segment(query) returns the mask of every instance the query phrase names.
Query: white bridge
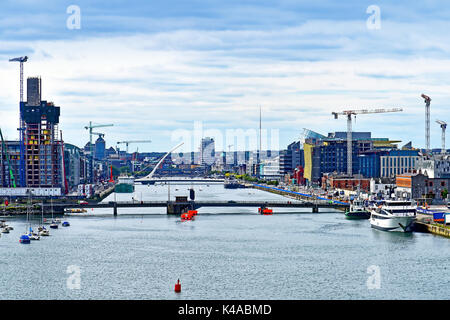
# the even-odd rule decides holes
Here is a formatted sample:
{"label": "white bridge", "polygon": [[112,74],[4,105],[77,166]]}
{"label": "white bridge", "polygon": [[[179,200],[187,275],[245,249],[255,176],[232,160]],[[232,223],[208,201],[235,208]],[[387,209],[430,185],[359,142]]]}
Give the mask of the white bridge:
{"label": "white bridge", "polygon": [[154,168],[150,174],[142,178],[134,180],[137,183],[146,184],[165,183],[169,183],[173,182],[180,183],[195,183],[199,184],[219,183],[223,183],[224,179],[205,178],[201,177],[194,177],[190,178],[188,177],[184,177],[176,178],[178,177],[158,178],[152,178],[155,172],[168,155],[185,143],[183,142],[176,146],[164,155],[159,161]]}

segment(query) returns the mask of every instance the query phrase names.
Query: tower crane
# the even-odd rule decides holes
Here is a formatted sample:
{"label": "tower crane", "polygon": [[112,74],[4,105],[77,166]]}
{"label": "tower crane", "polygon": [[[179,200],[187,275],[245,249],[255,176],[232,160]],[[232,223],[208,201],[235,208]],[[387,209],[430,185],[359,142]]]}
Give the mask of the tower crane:
{"label": "tower crane", "polygon": [[91,175],[92,183],[94,183],[93,175],[94,169],[93,171],[94,166],[93,161],[94,157],[93,154],[92,135],[94,134],[98,134],[91,131],[95,128],[106,127],[110,127],[114,125],[112,124],[104,124],[94,125],[93,126],[92,121],[90,121],[88,126],[83,127],[87,130],[89,130],[90,140],[90,149],[91,167]]}
{"label": "tower crane", "polygon": [[92,147],[92,135],[94,134],[98,134],[100,133],[95,133],[91,130],[95,128],[106,127],[110,127],[114,125],[112,124],[106,124],[92,125],[92,121],[90,121],[88,126],[85,126],[85,129],[88,130],[89,130],[90,138],[90,144]]}
{"label": "tower crane", "polygon": [[430,106],[431,98],[428,96],[424,94],[423,94],[420,96],[424,99],[425,105],[425,134],[426,150],[429,154],[430,150]]}
{"label": "tower crane", "polygon": [[442,139],[441,137],[442,148],[441,153],[444,154],[446,153],[445,144],[445,133],[447,125],[447,123],[443,121],[439,120],[436,120],[436,124],[437,122],[440,126],[442,130]]}
{"label": "tower crane", "polygon": [[356,116],[358,114],[370,114],[379,113],[400,112],[404,110],[400,108],[393,108],[391,109],[376,109],[370,110],[366,109],[360,110],[348,110],[340,112],[332,112],[335,119],[338,119],[338,115],[342,115],[347,116],[347,175],[351,177],[353,173],[352,170],[352,115]]}
{"label": "tower crane", "polygon": [[23,63],[28,61],[28,57],[26,56],[23,57],[19,57],[10,59],[9,62],[19,62],[20,64],[20,102],[23,102]]}
{"label": "tower crane", "polygon": [[131,141],[120,141],[116,143],[119,144],[125,144],[126,146],[126,153],[128,153],[128,148],[129,144],[134,143],[150,143],[153,141],[149,140],[135,140]]}

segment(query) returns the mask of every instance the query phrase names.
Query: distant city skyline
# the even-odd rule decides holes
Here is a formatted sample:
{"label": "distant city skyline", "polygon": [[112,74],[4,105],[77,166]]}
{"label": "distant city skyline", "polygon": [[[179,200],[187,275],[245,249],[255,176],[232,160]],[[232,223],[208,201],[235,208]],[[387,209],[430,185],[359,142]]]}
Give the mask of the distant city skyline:
{"label": "distant city skyline", "polygon": [[224,133],[228,129],[258,130],[261,105],[263,129],[279,129],[279,146],[282,150],[293,141],[298,140],[304,127],[323,134],[346,130],[345,119],[334,120],[330,112],[353,108],[401,107],[405,110],[400,114],[358,115],[353,125],[354,131],[371,131],[373,136],[401,140],[400,146],[412,140],[413,147],[425,148],[424,102],[420,96],[423,92],[431,97],[431,148],[441,148],[441,130],[435,119],[450,121],[446,108],[450,98],[449,84],[445,79],[450,70],[449,11],[444,1],[422,4],[400,1],[392,4],[382,1],[375,3],[381,11],[381,29],[367,29],[367,8],[374,3],[370,1],[323,1],[319,4],[294,1],[199,1],[188,3],[180,1],[135,1],[131,7],[128,2],[78,1],[81,20],[80,29],[70,30],[66,25],[70,1],[8,1],[3,1],[0,16],[0,111],[2,115],[1,127],[7,140],[18,139],[19,103],[19,65],[7,61],[11,58],[28,55],[30,60],[25,63],[25,77],[41,76],[42,80],[42,99],[52,101],[61,108],[60,126],[65,142],[83,147],[90,139],[84,127],[91,121],[98,123],[114,123],[114,127],[101,129],[108,146],[116,146],[116,141],[152,139],[152,143],[130,145],[130,151],[167,151],[178,143],[170,139],[174,129],[193,130],[194,122],[201,120],[205,129],[216,129]]}

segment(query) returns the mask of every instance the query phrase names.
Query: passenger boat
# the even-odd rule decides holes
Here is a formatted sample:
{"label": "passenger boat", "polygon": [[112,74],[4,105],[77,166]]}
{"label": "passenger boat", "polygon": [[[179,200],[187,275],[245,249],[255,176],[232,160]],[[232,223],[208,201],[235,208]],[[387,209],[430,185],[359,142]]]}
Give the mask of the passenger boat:
{"label": "passenger boat", "polygon": [[350,206],[349,210],[346,210],[345,213],[346,218],[351,219],[369,219],[370,217],[370,213],[364,206],[364,201],[359,199],[355,199]]}
{"label": "passenger boat", "polygon": [[114,189],[114,192],[119,193],[133,193],[135,190],[135,185],[134,187],[135,179],[133,176],[127,177],[129,176],[119,176],[118,178],[118,182]]}
{"label": "passenger boat", "polygon": [[392,231],[409,232],[413,231],[413,226],[416,219],[416,210],[417,206],[412,201],[398,200],[384,200],[377,207],[372,209],[370,219],[371,227],[377,229],[385,231]]}

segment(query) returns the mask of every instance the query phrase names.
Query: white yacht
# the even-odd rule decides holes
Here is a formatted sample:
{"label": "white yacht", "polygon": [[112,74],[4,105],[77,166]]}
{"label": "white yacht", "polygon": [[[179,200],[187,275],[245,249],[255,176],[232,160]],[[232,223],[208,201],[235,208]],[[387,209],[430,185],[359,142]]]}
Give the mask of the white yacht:
{"label": "white yacht", "polygon": [[414,202],[405,200],[385,200],[380,202],[377,207],[371,209],[370,223],[372,228],[387,231],[392,231],[411,232],[412,230],[413,224],[416,218],[416,209],[417,207]]}

